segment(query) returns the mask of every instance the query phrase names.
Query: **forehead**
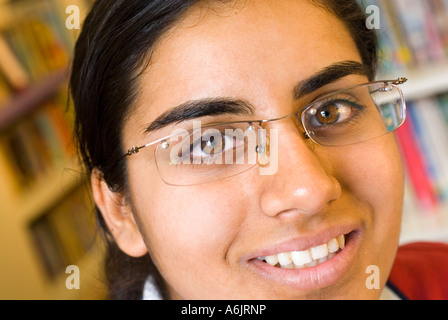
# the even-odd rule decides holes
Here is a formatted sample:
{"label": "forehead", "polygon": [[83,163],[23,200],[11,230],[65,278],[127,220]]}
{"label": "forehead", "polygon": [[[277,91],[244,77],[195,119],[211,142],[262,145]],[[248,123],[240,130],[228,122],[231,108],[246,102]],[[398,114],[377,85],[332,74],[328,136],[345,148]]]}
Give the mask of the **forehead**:
{"label": "forehead", "polygon": [[306,0],[284,0],[280,1],[260,0],[230,2],[225,4],[217,1],[206,2],[192,7],[181,21],[163,35],[154,48],[150,63],[146,71],[140,79],[140,94],[135,111],[136,117],[143,127],[162,113],[189,100],[218,97],[228,97],[250,101],[253,106],[259,107],[260,116],[271,117],[274,111],[268,101],[292,98],[291,91],[295,84],[334,62],[345,60],[360,61],[359,55],[350,35],[341,21],[323,9]]}

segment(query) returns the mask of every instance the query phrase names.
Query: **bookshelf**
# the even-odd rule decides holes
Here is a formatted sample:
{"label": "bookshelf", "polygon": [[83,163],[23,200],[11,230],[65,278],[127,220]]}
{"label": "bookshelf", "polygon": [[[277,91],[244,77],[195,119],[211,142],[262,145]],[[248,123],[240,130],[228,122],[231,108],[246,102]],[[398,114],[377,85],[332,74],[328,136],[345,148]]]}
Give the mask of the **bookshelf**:
{"label": "bookshelf", "polygon": [[34,86],[30,87],[25,91],[12,96],[5,100],[0,108],[2,111],[0,114],[0,130],[3,131],[12,124],[37,108],[48,99],[57,93],[61,83],[66,83],[69,76],[69,70],[65,68],[48,75]]}
{"label": "bookshelf", "polygon": [[[0,299],[101,299],[106,296],[101,274],[103,249],[102,244],[96,237],[93,218],[93,205],[88,184],[82,174],[82,168],[76,160],[72,136],[72,115],[67,110],[67,95],[70,60],[79,30],[68,30],[65,26],[65,8],[69,5],[76,5],[80,8],[82,20],[92,2],[88,0],[0,0],[0,128],[0,220],[0,239],[2,243],[0,250]],[[66,278],[71,275],[64,272],[68,265],[77,265],[80,271],[80,290],[69,290],[66,286]]]}
{"label": "bookshelf", "polygon": [[423,241],[448,242],[448,205],[446,203],[435,212],[422,216],[422,212],[417,212],[411,208],[410,210],[405,210],[404,213],[402,225],[402,232],[400,241],[402,244],[417,241]]}
{"label": "bookshelf", "polygon": [[381,76],[383,78],[396,78],[398,74],[407,78],[408,78],[408,82],[402,85],[401,88],[405,97],[409,101],[431,97],[448,92],[448,62],[440,62],[435,64],[431,64],[426,66],[403,71],[387,72],[389,73]]}
{"label": "bookshelf", "polygon": [[[360,1],[365,7],[372,4],[380,7],[381,25],[377,32],[380,44],[380,73],[378,78],[391,79],[401,76],[410,79],[402,88],[408,107],[406,128],[400,128],[396,134],[406,166],[406,184],[401,239],[401,243],[416,241],[439,241],[448,242],[448,146],[447,142],[448,136],[448,0],[430,0],[426,1],[410,0],[383,1],[377,0]],[[403,148],[404,138],[415,147],[416,154],[408,154]],[[415,169],[424,175],[420,180],[416,179]],[[417,166],[417,159],[421,159],[421,167]]]}

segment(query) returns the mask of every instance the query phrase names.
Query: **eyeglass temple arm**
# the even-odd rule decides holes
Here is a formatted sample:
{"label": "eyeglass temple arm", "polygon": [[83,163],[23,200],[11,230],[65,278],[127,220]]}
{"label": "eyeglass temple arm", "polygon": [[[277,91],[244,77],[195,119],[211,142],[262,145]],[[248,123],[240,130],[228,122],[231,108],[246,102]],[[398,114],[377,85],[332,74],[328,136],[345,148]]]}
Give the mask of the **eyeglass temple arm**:
{"label": "eyeglass temple arm", "polygon": [[124,155],[123,155],[124,157],[139,153],[139,152],[141,148],[146,147],[144,146],[140,147],[134,146],[132,148],[128,150],[128,152]]}
{"label": "eyeglass temple arm", "polygon": [[379,82],[381,83],[398,85],[406,83],[408,80],[408,79],[404,77],[401,77],[395,80],[381,80],[377,82]]}

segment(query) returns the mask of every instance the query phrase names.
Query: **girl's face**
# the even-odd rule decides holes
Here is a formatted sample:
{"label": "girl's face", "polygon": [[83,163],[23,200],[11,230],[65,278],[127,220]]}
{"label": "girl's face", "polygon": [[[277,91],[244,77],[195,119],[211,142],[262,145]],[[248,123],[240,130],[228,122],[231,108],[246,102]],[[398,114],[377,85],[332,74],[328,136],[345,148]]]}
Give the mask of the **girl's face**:
{"label": "girl's face", "polygon": [[[382,291],[366,285],[372,280],[372,269],[382,289],[390,271],[398,242],[402,200],[403,178],[400,156],[392,134],[354,145],[339,147],[312,145],[304,139],[301,131],[290,118],[270,124],[278,130],[278,171],[272,175],[262,175],[255,169],[227,179],[194,186],[171,186],[164,183],[158,174],[152,146],[128,158],[128,207],[132,210],[137,228],[129,230],[128,239],[140,238],[146,249],[137,250],[131,246],[132,241],[117,240],[123,251],[136,256],[148,251],[166,283],[172,299],[243,299],[378,298]],[[245,101],[254,108],[252,119],[272,119],[286,115],[308,104],[322,94],[367,82],[367,77],[354,68],[352,74],[343,71],[337,79],[297,99],[293,93],[305,80],[345,61],[362,62],[357,48],[344,24],[331,14],[308,1],[287,0],[283,1],[248,1],[192,8],[184,18],[161,38],[152,54],[151,63],[140,80],[138,102],[124,128],[124,145],[128,147],[144,144],[170,134],[173,126],[167,126],[149,134],[144,131],[155,119],[188,101],[207,99],[229,99]],[[323,263],[300,269],[288,269],[270,265],[257,258],[295,251],[311,248],[318,253],[319,246],[343,235],[346,240],[344,249]],[[215,118],[220,121],[246,120],[248,116],[226,114]],[[216,119],[208,116],[207,121]]]}

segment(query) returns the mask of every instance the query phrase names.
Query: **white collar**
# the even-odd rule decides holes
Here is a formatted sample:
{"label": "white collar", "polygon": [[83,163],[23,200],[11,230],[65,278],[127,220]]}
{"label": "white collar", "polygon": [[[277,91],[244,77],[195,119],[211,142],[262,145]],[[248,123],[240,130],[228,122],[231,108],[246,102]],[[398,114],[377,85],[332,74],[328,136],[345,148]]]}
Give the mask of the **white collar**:
{"label": "white collar", "polygon": [[401,298],[390,288],[386,285],[381,294],[380,299],[381,300],[401,300]]}
{"label": "white collar", "polygon": [[160,293],[155,284],[153,277],[149,276],[146,281],[144,286],[142,300],[162,300],[162,297]]}

